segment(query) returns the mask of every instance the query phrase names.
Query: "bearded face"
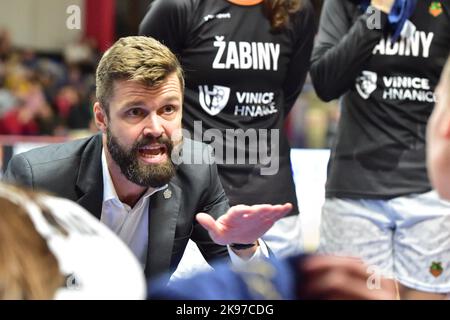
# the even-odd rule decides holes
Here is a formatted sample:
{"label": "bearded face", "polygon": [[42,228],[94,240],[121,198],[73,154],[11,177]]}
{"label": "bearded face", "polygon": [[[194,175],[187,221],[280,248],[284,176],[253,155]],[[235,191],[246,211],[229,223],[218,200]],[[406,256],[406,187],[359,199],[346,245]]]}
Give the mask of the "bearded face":
{"label": "bearded face", "polygon": [[[157,188],[163,186],[169,182],[176,173],[176,168],[172,161],[170,156],[173,149],[173,142],[168,138],[163,136],[156,138],[147,136],[135,141],[133,145],[129,148],[121,145],[108,127],[107,130],[107,147],[112,158],[119,167],[121,171],[128,180],[140,186]],[[165,161],[152,163],[155,158],[165,158]],[[147,160],[149,161],[143,161],[139,159]]]}

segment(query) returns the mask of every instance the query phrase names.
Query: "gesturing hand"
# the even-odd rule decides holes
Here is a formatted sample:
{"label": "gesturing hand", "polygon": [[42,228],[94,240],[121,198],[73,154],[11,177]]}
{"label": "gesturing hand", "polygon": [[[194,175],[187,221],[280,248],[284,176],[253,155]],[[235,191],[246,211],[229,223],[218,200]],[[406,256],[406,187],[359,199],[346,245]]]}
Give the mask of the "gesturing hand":
{"label": "gesturing hand", "polygon": [[196,215],[197,221],[208,231],[210,236],[215,243],[222,245],[226,245],[232,243],[253,243],[270,229],[275,222],[292,210],[292,204],[288,203],[282,205],[267,205],[267,204],[248,206],[244,205],[238,205],[231,208],[226,213],[216,220],[208,214],[200,213]]}

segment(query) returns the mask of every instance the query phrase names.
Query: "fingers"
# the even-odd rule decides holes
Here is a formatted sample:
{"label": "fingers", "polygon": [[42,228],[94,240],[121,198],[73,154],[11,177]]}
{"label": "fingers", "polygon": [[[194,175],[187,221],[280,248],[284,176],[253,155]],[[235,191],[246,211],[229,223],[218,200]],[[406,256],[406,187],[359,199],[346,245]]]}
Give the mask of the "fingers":
{"label": "fingers", "polygon": [[314,272],[319,273],[328,270],[332,268],[343,268],[350,272],[354,273],[355,275],[364,276],[366,275],[366,267],[362,260],[358,258],[354,257],[332,256],[331,255],[323,256],[317,255],[319,256],[312,256],[305,260],[302,264],[301,269],[306,272]]}
{"label": "fingers", "polygon": [[282,205],[280,204],[275,205],[265,204],[261,204],[250,206],[245,206],[247,207],[246,209],[250,211],[264,211],[281,212],[285,212],[287,213],[292,210],[293,207],[291,203],[286,203]]}
{"label": "fingers", "polygon": [[276,210],[274,215],[274,219],[278,220],[285,216],[292,211],[293,207],[294,206],[290,203],[287,203],[283,205],[278,205],[274,206],[274,210]]}
{"label": "fingers", "polygon": [[264,221],[265,219],[269,223],[273,223],[283,217],[291,211],[293,207],[291,203],[287,203],[282,205],[275,205],[263,204],[250,206],[240,205],[234,206],[230,209],[229,213],[232,215],[240,216],[245,219],[257,218]]}
{"label": "fingers", "polygon": [[343,270],[335,272],[330,272],[325,274],[321,277],[316,279],[317,281],[311,281],[303,290],[305,290],[304,294],[311,296],[306,299],[323,299],[332,300],[336,299],[341,300],[390,300],[396,298],[393,280],[384,280],[391,282],[391,286],[384,283],[379,288],[370,288],[367,283],[367,277],[361,278],[347,273]]}
{"label": "fingers", "polygon": [[272,224],[282,218],[292,210],[292,204],[288,203],[287,204],[281,205],[267,205],[255,206],[254,211],[252,214],[256,215],[261,219],[266,222]]}
{"label": "fingers", "polygon": [[213,218],[209,215],[205,213],[199,213],[196,215],[196,219],[208,232],[212,233],[216,233],[217,231],[217,227],[214,218]]}
{"label": "fingers", "polygon": [[214,242],[221,244],[226,244],[232,242],[244,243],[251,242],[263,235],[275,222],[287,214],[292,208],[292,204],[288,203],[283,205],[256,205],[252,206],[240,205],[232,207],[216,221],[210,216],[204,213],[197,214],[196,219],[209,233]]}
{"label": "fingers", "polygon": [[367,285],[367,277],[359,277],[348,272],[344,269],[339,269],[335,270],[330,270],[318,276],[314,276],[311,281],[307,281],[306,285],[302,289],[304,295],[309,299],[329,299],[352,300],[381,299],[389,299],[391,296],[384,296],[382,291],[377,289],[371,290]]}

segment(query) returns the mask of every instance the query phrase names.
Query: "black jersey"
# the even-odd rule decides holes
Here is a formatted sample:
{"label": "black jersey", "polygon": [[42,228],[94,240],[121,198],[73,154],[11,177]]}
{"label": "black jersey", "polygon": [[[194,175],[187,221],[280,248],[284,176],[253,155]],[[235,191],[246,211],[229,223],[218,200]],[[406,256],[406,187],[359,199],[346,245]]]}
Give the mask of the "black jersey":
{"label": "black jersey", "polygon": [[[341,97],[341,119],[339,125],[337,139],[330,158],[326,197],[373,198],[386,199],[408,194],[425,192],[431,189],[426,170],[425,151],[425,137],[427,121],[432,111],[435,101],[434,91],[450,51],[450,1],[420,0],[406,27],[404,36],[392,44],[386,31],[387,17],[384,13],[369,11],[362,15],[354,1],[343,1],[327,0],[322,12],[318,42],[313,52],[311,74],[317,92],[325,101]],[[374,23],[378,23],[381,28],[374,28]]]}
{"label": "black jersey", "polygon": [[[283,122],[301,90],[307,73],[315,29],[313,8],[307,0],[303,9],[291,17],[289,26],[281,32],[272,32],[268,19],[264,16],[262,4],[247,6],[236,5],[224,0],[156,0],[152,4],[140,27],[140,34],[152,36],[168,46],[180,58],[185,74],[186,84],[183,117],[183,126],[194,134],[198,128],[203,133],[210,129],[218,129],[220,132],[210,131],[207,137],[192,137],[208,143],[211,135],[221,134],[222,138],[216,139],[215,144],[220,178],[231,204],[281,203],[292,202],[297,210],[295,190],[290,163],[290,147],[283,131]],[[249,137],[244,144],[239,144],[226,129],[241,129],[240,134]],[[245,163],[236,165],[236,157],[240,151],[246,155]],[[267,150],[249,142],[254,136],[267,146]],[[267,168],[274,167],[278,163],[279,169],[276,174]],[[264,155],[271,154],[272,164],[267,164],[267,159]],[[279,130],[279,137],[273,133],[270,129]],[[230,148],[234,149],[234,156],[230,156]],[[250,162],[251,157],[258,160]],[[269,174],[264,174],[264,167]],[[252,154],[256,150],[258,155]]]}

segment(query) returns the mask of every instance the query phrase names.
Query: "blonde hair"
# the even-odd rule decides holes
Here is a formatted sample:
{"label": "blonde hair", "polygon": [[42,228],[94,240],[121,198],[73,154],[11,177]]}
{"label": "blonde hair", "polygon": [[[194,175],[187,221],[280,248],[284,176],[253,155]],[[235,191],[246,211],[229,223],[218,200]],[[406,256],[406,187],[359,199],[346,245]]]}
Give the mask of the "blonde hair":
{"label": "blonde hair", "polygon": [[282,29],[286,27],[290,20],[290,16],[298,11],[302,8],[303,4],[303,0],[264,0],[265,13],[271,24],[273,30],[277,31]]}
{"label": "blonde hair", "polygon": [[120,38],[114,45],[105,52],[99,63],[96,73],[96,96],[103,109],[108,112],[108,106],[112,93],[114,82],[116,80],[127,80],[136,81],[151,87],[156,87],[162,83],[170,74],[175,73],[178,77],[183,92],[184,90],[184,83],[183,72],[179,62],[176,57],[167,47],[151,37],[139,36],[132,36],[130,37]]}
{"label": "blonde hair", "polygon": [[[64,278],[59,269],[57,260],[50,250],[44,238],[37,232],[33,223],[25,208],[2,195],[0,201],[0,299],[52,299],[56,292],[56,290],[64,284]],[[6,190],[16,193],[22,193],[27,201],[35,201],[32,194],[28,194],[14,187],[3,184],[0,185]]]}

